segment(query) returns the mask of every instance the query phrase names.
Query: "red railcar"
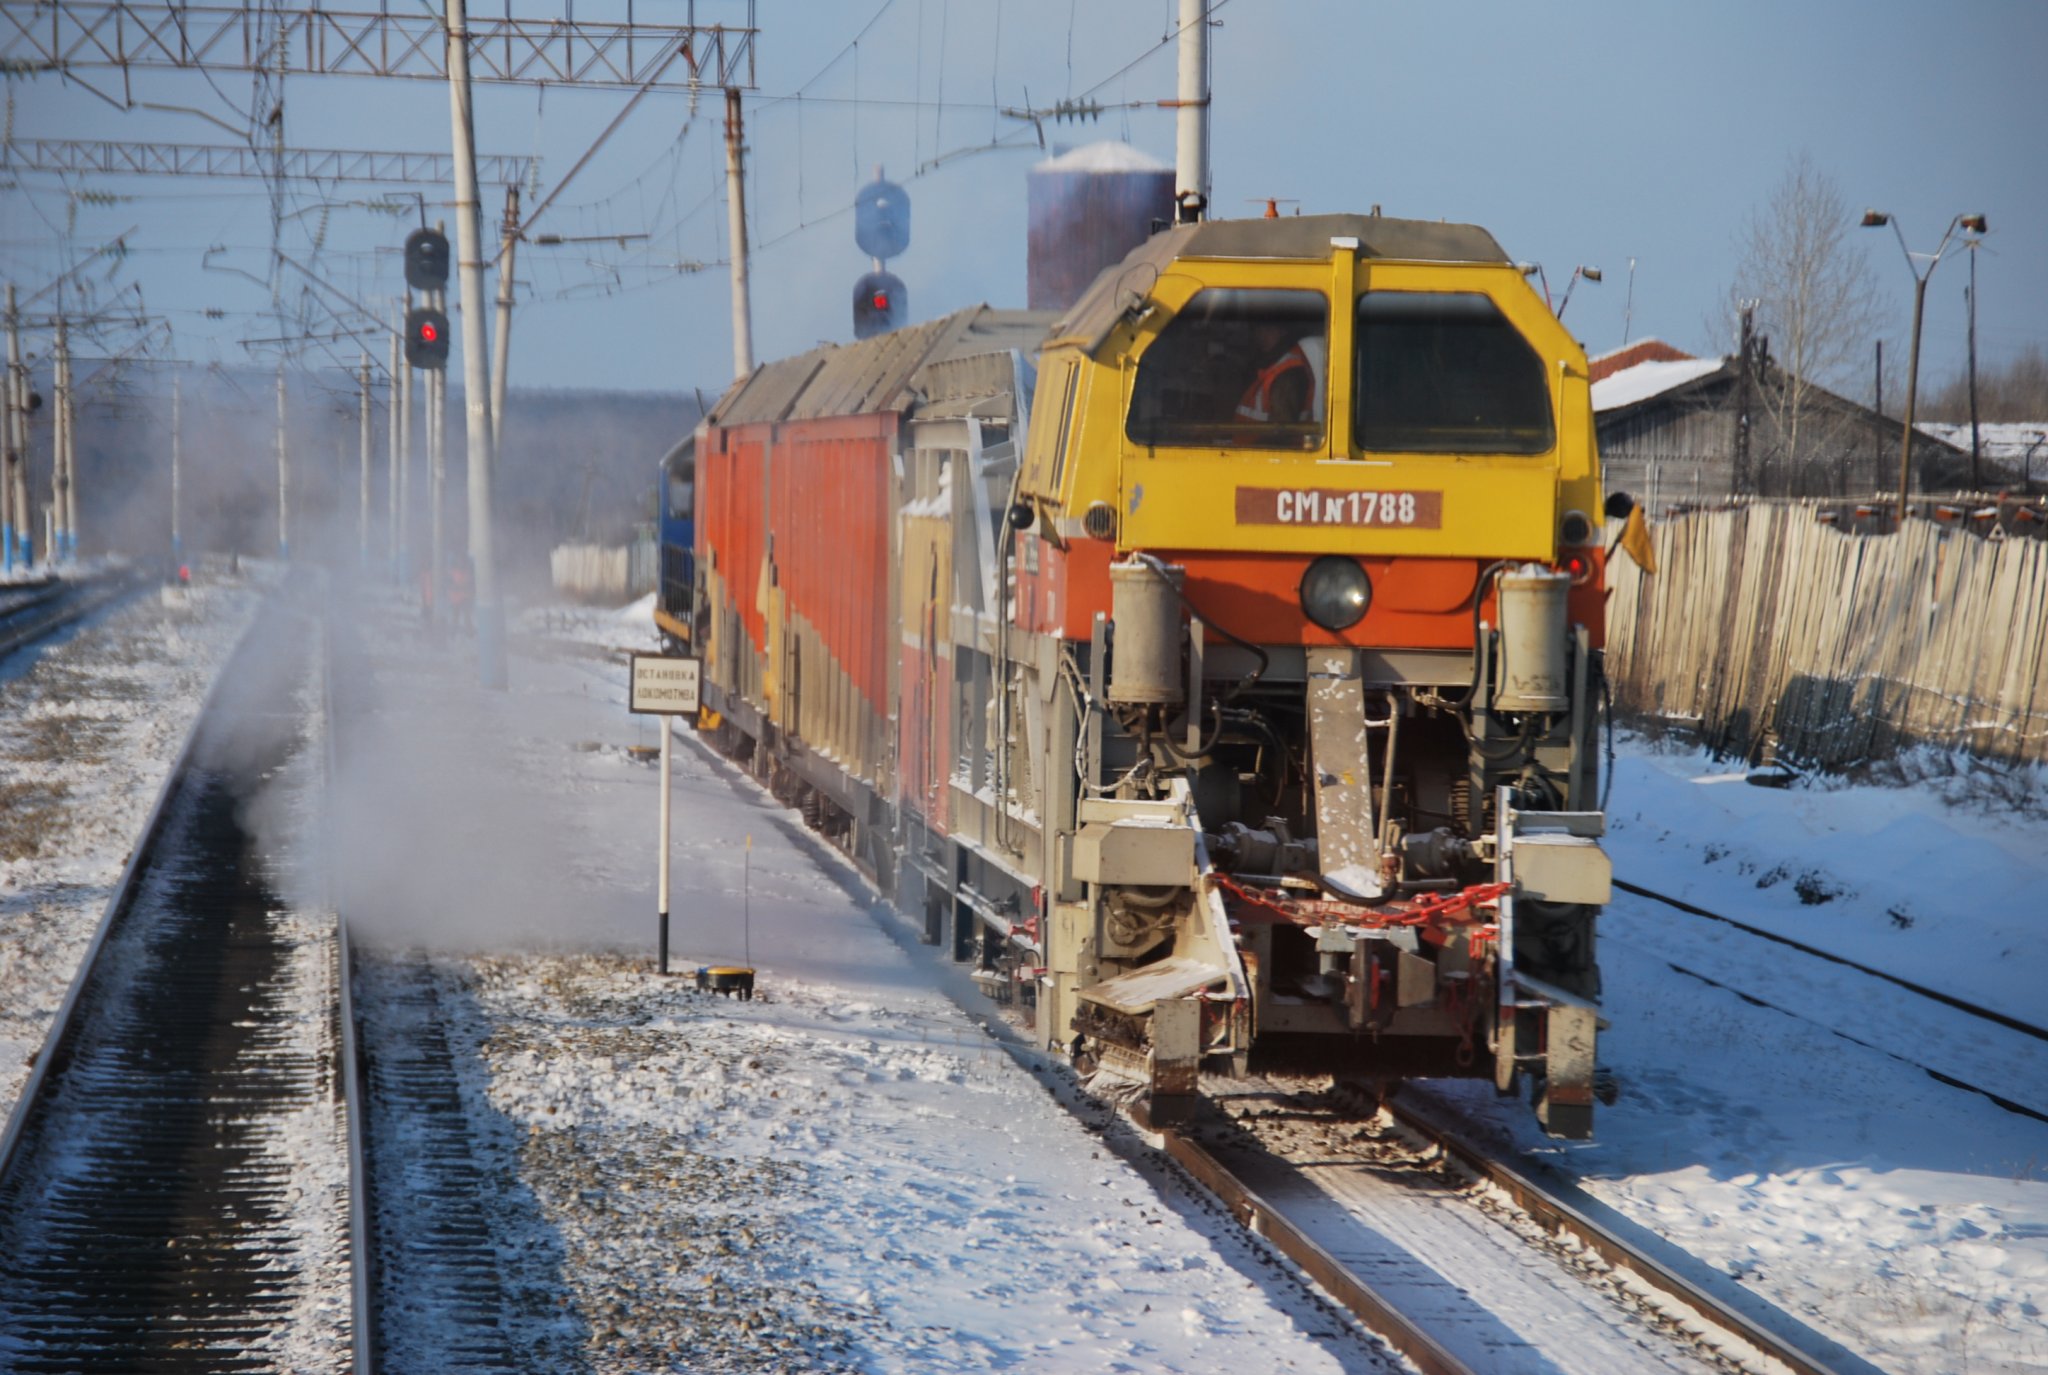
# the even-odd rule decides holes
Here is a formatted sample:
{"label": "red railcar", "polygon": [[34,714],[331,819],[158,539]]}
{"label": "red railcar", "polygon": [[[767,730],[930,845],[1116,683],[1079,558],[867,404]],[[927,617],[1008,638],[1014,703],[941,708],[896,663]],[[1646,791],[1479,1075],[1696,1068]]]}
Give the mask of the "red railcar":
{"label": "red railcar", "polygon": [[892,844],[902,816],[940,836],[950,829],[945,783],[953,772],[951,717],[954,586],[952,508],[937,505],[940,463],[927,459],[942,430],[958,431],[963,462],[985,464],[1028,406],[1029,359],[1051,316],[978,307],[847,348],[830,347],[764,366],[720,401],[697,432],[698,558],[704,589],[706,703],[726,720],[728,743],[742,744],[779,792],[840,837],[885,887],[898,881]]}

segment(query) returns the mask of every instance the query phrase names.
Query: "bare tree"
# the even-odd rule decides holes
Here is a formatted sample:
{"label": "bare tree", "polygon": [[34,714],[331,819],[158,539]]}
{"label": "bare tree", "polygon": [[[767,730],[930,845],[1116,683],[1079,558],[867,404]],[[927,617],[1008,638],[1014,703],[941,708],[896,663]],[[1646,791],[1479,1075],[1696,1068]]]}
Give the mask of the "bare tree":
{"label": "bare tree", "polygon": [[1856,223],[1836,183],[1804,151],[1792,156],[1768,200],[1754,211],[1737,241],[1739,264],[1729,296],[1728,331],[1733,336],[1741,302],[1756,301],[1757,332],[1768,341],[1768,358],[1754,398],[1768,425],[1755,459],[1759,490],[1768,490],[1762,476],[1770,466],[1783,469],[1778,484],[1787,491],[1812,490],[1822,475],[1801,470],[1825,464],[1829,486],[1846,479],[1850,454],[1868,433],[1836,408],[1818,405],[1822,387],[1857,395],[1850,379],[1868,360],[1878,318],[1874,280],[1862,247],[1851,238]]}

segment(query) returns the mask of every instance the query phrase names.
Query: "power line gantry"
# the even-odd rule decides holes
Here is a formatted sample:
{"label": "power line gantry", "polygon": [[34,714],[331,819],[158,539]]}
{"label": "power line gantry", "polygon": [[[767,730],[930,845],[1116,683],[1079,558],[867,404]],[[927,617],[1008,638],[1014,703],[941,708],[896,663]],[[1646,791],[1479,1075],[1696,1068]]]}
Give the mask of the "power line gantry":
{"label": "power line gantry", "polygon": [[[43,172],[86,175],[128,174],[266,179],[274,175],[320,183],[447,184],[454,178],[451,154],[439,153],[286,148],[281,167],[270,150],[241,145],[199,145],[107,140],[72,140],[10,137],[0,142],[0,173]],[[527,157],[478,154],[478,181],[494,185],[518,185],[528,178],[533,162]]]}
{"label": "power line gantry", "polygon": [[[246,71],[262,68],[325,75],[448,80],[445,23],[437,13],[345,10],[316,5],[141,3],[137,0],[65,0],[61,3],[0,5],[0,71],[12,74],[58,72],[124,109],[132,106],[126,78],[135,68]],[[470,80],[481,83],[684,91],[704,87],[754,87],[754,2],[746,0],[744,25],[697,24],[697,0],[688,0],[684,24],[578,20],[555,15],[478,17],[468,20]],[[106,68],[121,72],[124,88],[119,99],[90,85],[77,74]]]}

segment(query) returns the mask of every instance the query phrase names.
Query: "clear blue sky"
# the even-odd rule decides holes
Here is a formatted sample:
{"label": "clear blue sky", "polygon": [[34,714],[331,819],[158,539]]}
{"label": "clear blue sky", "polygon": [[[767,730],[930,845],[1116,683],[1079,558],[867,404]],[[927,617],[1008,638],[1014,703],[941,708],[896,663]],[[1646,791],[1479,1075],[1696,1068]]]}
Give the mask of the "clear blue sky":
{"label": "clear blue sky", "polygon": [[[2048,336],[2048,6],[2032,0],[1810,0],[1806,3],[1373,4],[1355,0],[1226,0],[1216,11],[1213,181],[1218,211],[1249,215],[1264,196],[1296,200],[1304,212],[1365,211],[1477,222],[1560,285],[1581,262],[1604,269],[1605,284],[1578,288],[1566,320],[1593,352],[1622,342],[1630,258],[1636,259],[1631,331],[1699,352],[1726,351],[1718,324],[1735,265],[1737,230],[1802,149],[1850,203],[1894,211],[1914,249],[1930,248],[1954,213],[1985,212],[1993,230],[1980,261],[1979,362],[1998,363]],[[913,247],[895,263],[920,318],[972,303],[1023,304],[1025,176],[1037,153],[1030,133],[995,108],[1090,94],[1105,102],[1152,102],[1174,94],[1173,0],[760,0],[756,93],[750,95],[756,356],[769,359],[850,334],[850,285],[864,268],[844,207],[878,163],[909,187],[916,212]],[[523,250],[513,384],[717,391],[730,377],[719,95],[708,90],[693,120],[682,95],[646,98],[534,232],[651,235],[647,240]],[[271,207],[261,182],[22,175],[0,193],[0,273],[33,290],[76,255],[135,225],[126,260],[88,273],[100,300],[131,281],[172,321],[180,355],[203,361],[274,357],[238,341],[276,334],[265,277]],[[445,89],[427,82],[291,77],[285,81],[287,138],[296,146],[445,150],[450,133]],[[359,300],[385,302],[400,288],[396,247],[406,227],[359,185],[289,190],[282,247]],[[540,155],[544,195],[620,108],[622,94],[492,88],[478,94],[483,151]],[[47,76],[9,82],[14,135],[226,143],[235,136],[193,114],[119,109]],[[1940,266],[1929,293],[1923,388],[1962,368],[1968,263],[1960,252]],[[135,100],[194,107],[245,129],[248,76],[137,72]],[[1912,282],[1889,231],[1859,231],[1881,294],[1888,354],[1904,358]],[[1170,163],[1172,114],[1144,107],[1046,131],[1060,145],[1121,136]],[[328,374],[356,348],[341,343],[306,352],[305,366]],[[700,22],[740,19],[742,0],[698,0]],[[642,2],[641,17],[681,11]]]}

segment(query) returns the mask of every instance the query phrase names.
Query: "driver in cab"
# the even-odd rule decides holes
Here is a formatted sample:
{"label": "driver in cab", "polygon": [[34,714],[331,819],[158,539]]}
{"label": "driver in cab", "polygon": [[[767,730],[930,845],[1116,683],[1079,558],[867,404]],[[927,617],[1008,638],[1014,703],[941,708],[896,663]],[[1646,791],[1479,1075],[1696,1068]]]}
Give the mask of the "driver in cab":
{"label": "driver in cab", "polygon": [[1327,360],[1326,339],[1312,333],[1290,343],[1288,326],[1269,322],[1256,325],[1253,332],[1258,357],[1272,360],[1257,373],[1242,395],[1234,413],[1238,421],[1281,424],[1317,424],[1321,423]]}

